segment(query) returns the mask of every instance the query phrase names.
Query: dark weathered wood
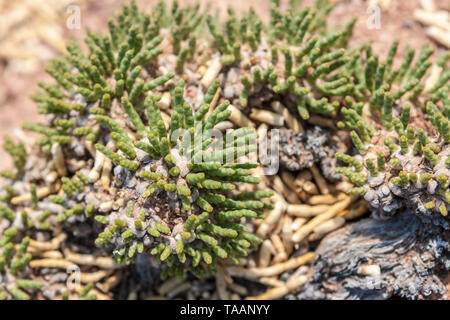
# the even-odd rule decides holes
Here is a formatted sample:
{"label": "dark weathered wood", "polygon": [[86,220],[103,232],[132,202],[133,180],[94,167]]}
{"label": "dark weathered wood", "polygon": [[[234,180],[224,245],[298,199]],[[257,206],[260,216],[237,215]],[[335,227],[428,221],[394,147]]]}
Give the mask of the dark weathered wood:
{"label": "dark weathered wood", "polygon": [[[449,228],[448,219],[441,217],[419,217],[409,211],[405,211],[396,215],[388,221],[381,221],[370,218],[349,225],[328,235],[321,243],[316,251],[316,259],[313,266],[310,280],[296,297],[302,299],[387,299],[395,295],[410,299],[441,297],[446,294],[446,289],[441,280],[450,267]],[[370,276],[358,275],[357,271],[360,265],[377,264],[381,267],[381,274],[377,276]]]}

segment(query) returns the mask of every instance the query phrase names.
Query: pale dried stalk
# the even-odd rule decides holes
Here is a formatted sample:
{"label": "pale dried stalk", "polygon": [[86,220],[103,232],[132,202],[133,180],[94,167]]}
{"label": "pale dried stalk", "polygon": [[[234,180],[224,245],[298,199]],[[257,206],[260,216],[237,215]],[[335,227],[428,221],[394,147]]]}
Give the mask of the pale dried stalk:
{"label": "pale dried stalk", "polygon": [[[44,198],[45,197],[54,192],[59,187],[55,185],[51,185],[53,186],[48,186],[42,187],[36,190],[36,194],[38,199]],[[17,196],[11,199],[11,203],[14,205],[22,204],[23,203],[30,202],[32,199],[31,193],[27,193],[19,196]]]}
{"label": "pale dried stalk", "polygon": [[52,171],[50,172],[45,176],[45,180],[48,184],[52,184],[56,181],[58,177],[58,173],[56,171]]}
{"label": "pale dried stalk", "polygon": [[347,197],[344,193],[340,193],[336,195],[329,194],[323,195],[317,195],[313,196],[308,199],[308,203],[311,205],[318,205],[322,204],[326,205],[330,205],[334,204],[339,201],[340,201]]}
{"label": "pale dried stalk", "polygon": [[196,300],[196,298],[193,292],[192,291],[188,291],[186,295],[186,297],[187,295],[186,300]]}
{"label": "pale dried stalk", "polygon": [[95,148],[94,143],[93,141],[85,140],[85,144],[86,148],[92,157],[95,158],[97,150]]}
{"label": "pale dried stalk", "polygon": [[87,284],[90,283],[95,283],[108,276],[112,274],[113,272],[113,270],[109,269],[111,270],[100,270],[95,272],[89,273],[81,272],[80,275],[80,282],[83,283]]}
{"label": "pale dried stalk", "polygon": [[275,101],[271,103],[271,107],[279,114],[285,119],[287,127],[292,130],[296,133],[303,133],[305,132],[303,127],[296,117],[291,114],[287,108],[278,101]]}
{"label": "pale dried stalk", "polygon": [[295,179],[295,184],[301,189],[306,181],[310,181],[312,178],[312,173],[308,170],[302,170],[302,171],[298,173]]}
{"label": "pale dried stalk", "polygon": [[267,286],[274,287],[279,287],[284,286],[284,282],[280,280],[276,277],[262,277],[256,280],[258,281],[258,282]]}
{"label": "pale dried stalk", "polygon": [[427,92],[431,90],[439,80],[442,69],[442,68],[435,64],[433,64],[429,73],[429,75],[426,80],[425,82],[424,91]]}
{"label": "pale dried stalk", "polygon": [[414,18],[421,23],[428,26],[433,26],[441,29],[445,31],[448,31],[450,27],[449,25],[450,15],[448,12],[444,11],[440,11],[430,12],[420,9],[416,9],[413,14]]}
{"label": "pale dried stalk", "polygon": [[315,115],[313,116],[311,116],[308,120],[308,122],[314,125],[322,127],[327,127],[332,129],[336,128],[335,127],[333,120]]}
{"label": "pale dried stalk", "polygon": [[271,257],[273,250],[272,244],[270,240],[264,240],[260,247],[259,254],[259,264],[258,262],[259,267],[266,267],[269,265]]}
{"label": "pale dried stalk", "polygon": [[98,285],[103,292],[108,292],[119,284],[122,278],[122,272],[119,271],[108,278],[106,279],[104,283],[99,283]]}
{"label": "pale dried stalk", "polygon": [[97,150],[95,154],[95,158],[93,167],[89,173],[88,176],[89,181],[92,183],[96,182],[100,177],[100,174],[106,157],[98,150]]}
{"label": "pale dried stalk", "polygon": [[443,30],[439,28],[434,26],[427,28],[426,33],[427,35],[442,45],[448,48],[450,48],[450,24],[448,24],[447,30]]}
{"label": "pale dried stalk", "polygon": [[182,293],[189,290],[191,288],[191,284],[188,282],[186,282],[178,286],[171,291],[167,293],[167,295],[168,299],[172,299],[181,293]]}
{"label": "pale dried stalk", "polygon": [[51,148],[51,152],[55,165],[57,171],[59,175],[63,177],[67,175],[67,171],[65,163],[64,157],[61,146],[59,143],[54,143]]}
{"label": "pale dried stalk", "polygon": [[171,118],[167,113],[163,112],[161,112],[161,115],[165,125],[168,130],[170,127]]}
{"label": "pale dried stalk", "polygon": [[308,221],[306,220],[308,219],[299,217],[295,219],[291,226],[291,230],[294,232],[298,230],[298,229]]}
{"label": "pale dried stalk", "polygon": [[232,105],[229,105],[228,108],[231,112],[229,119],[235,124],[239,127],[255,127],[255,123],[253,122],[244,115],[239,109]]}
{"label": "pale dried stalk", "polygon": [[268,290],[264,293],[257,296],[249,297],[245,298],[245,300],[265,300],[276,299],[280,298],[284,296],[290,292],[299,290],[307,281],[308,277],[303,275],[289,281],[283,286],[274,288]]}
{"label": "pale dried stalk", "polygon": [[419,0],[420,4],[424,10],[429,11],[431,12],[436,11],[436,6],[433,0]]}
{"label": "pale dried stalk", "polygon": [[248,295],[248,291],[246,287],[240,285],[233,282],[234,283],[229,284],[228,287],[229,289],[242,296],[246,296]]}
{"label": "pale dried stalk", "polygon": [[280,218],[276,224],[274,229],[272,230],[271,234],[280,234],[284,224],[284,218],[287,216],[283,214],[281,218]]}
{"label": "pale dried stalk", "polygon": [[162,296],[152,296],[145,298],[145,300],[169,300],[166,297]]}
{"label": "pale dried stalk", "polygon": [[171,291],[176,287],[180,285],[184,282],[184,279],[181,279],[177,277],[172,277],[164,282],[159,288],[158,293],[161,295],[159,296],[164,296],[169,292]]}
{"label": "pale dried stalk", "polygon": [[341,217],[337,217],[323,223],[314,229],[313,232],[308,239],[311,241],[315,241],[320,239],[321,238],[325,235],[339,228],[345,224],[345,218]]}
{"label": "pale dried stalk", "polygon": [[50,241],[46,242],[42,242],[31,239],[30,238],[29,248],[32,248],[36,250],[43,251],[47,251],[59,249],[60,245],[67,237],[66,233],[61,233],[58,235]]}
{"label": "pale dried stalk", "polygon": [[[94,288],[89,291],[89,294],[95,294],[97,298],[97,300],[111,300],[111,298],[109,296],[102,293]],[[78,285],[79,286],[75,286],[74,290],[78,293],[82,292],[84,286]]]}
{"label": "pale dried stalk", "polygon": [[330,192],[329,188],[325,180],[316,165],[314,164],[310,169],[311,172],[318,186],[321,193],[324,194],[329,194]]}
{"label": "pale dried stalk", "polygon": [[289,172],[285,171],[284,170],[281,174],[281,177],[283,181],[292,191],[297,192],[298,188],[295,182],[295,178],[293,174]]}
{"label": "pale dried stalk", "polygon": [[303,185],[303,191],[310,195],[315,195],[319,194],[319,191],[316,186],[312,181],[305,181]]}
{"label": "pale dried stalk", "polygon": [[315,206],[303,204],[289,204],[286,210],[288,214],[293,216],[306,218],[316,216],[321,214],[327,211],[330,207],[329,205],[317,205]]}
{"label": "pale dried stalk", "polygon": [[284,212],[286,208],[286,204],[281,201],[277,201],[273,210],[271,211],[270,212],[266,218],[261,224],[257,230],[256,234],[262,238],[265,238],[270,231],[275,227],[275,225],[279,220]]}
{"label": "pale dried stalk", "polygon": [[325,212],[317,216],[310,220],[307,224],[302,227],[293,235],[292,240],[293,242],[297,243],[301,241],[307,237],[315,228],[324,222],[334,217],[348,206],[352,201],[355,197],[348,197],[340,202],[339,202],[332,206]]}
{"label": "pale dried stalk", "polygon": [[273,176],[273,187],[276,191],[284,196],[288,202],[293,203],[300,203],[300,201],[295,193],[290,190],[286,187],[286,184],[282,181],[278,175]]}
{"label": "pale dried stalk", "polygon": [[113,207],[114,201],[111,200],[111,201],[101,203],[99,207],[99,211],[103,213],[106,213],[111,211]]}
{"label": "pale dried stalk", "polygon": [[209,116],[214,109],[217,104],[218,101],[220,96],[221,90],[221,88],[219,87],[216,92],[209,106],[208,112],[206,113],[205,118],[209,117]]}
{"label": "pale dried stalk", "polygon": [[281,114],[282,114],[284,108],[286,108],[281,104],[282,103],[278,101],[274,101],[271,103],[271,107],[276,113]]}
{"label": "pale dried stalk", "polygon": [[215,59],[215,60],[211,62],[211,64],[202,79],[201,83],[205,89],[209,88],[213,82],[217,77],[222,67],[222,65],[220,61],[220,59]]}
{"label": "pale dried stalk", "polygon": [[86,254],[81,254],[73,252],[68,249],[64,250],[65,259],[66,259],[80,265],[97,266],[104,269],[113,269],[118,267],[118,265],[114,263],[113,259],[109,257],[96,257],[92,255]]}
{"label": "pale dried stalk", "polygon": [[283,221],[281,231],[281,239],[287,255],[291,254],[293,250],[293,244],[291,240],[292,232],[292,228],[293,220],[291,216],[287,215],[285,215]]}
{"label": "pale dried stalk", "polygon": [[369,207],[369,205],[366,201],[362,200],[355,205],[355,206],[349,210],[349,212],[342,216],[347,220],[350,220],[355,219],[360,217],[366,213]]}
{"label": "pale dried stalk", "polygon": [[272,126],[282,126],[284,125],[284,121],[285,119],[280,115],[266,110],[256,109],[252,109],[252,111],[249,116],[251,119],[268,124]]}
{"label": "pale dried stalk", "polygon": [[161,97],[161,98],[157,103],[158,107],[163,110],[167,110],[170,107],[171,103],[171,97],[170,92],[164,92]]}
{"label": "pale dried stalk", "polygon": [[112,162],[109,158],[105,158],[102,170],[101,177],[101,182],[102,186],[105,190],[109,190],[111,181]]}
{"label": "pale dried stalk", "polygon": [[238,294],[234,293],[232,293],[230,299],[231,300],[236,300],[234,301],[242,300],[240,296]]}
{"label": "pale dried stalk", "polygon": [[285,262],[273,265],[269,267],[263,268],[253,268],[247,269],[240,267],[228,267],[227,270],[230,275],[244,278],[249,279],[256,279],[260,277],[269,277],[278,275],[288,270],[291,270],[297,268],[302,265],[312,262],[314,258],[314,252],[310,252],[303,255],[289,260]]}
{"label": "pale dried stalk", "polygon": [[66,270],[70,268],[75,268],[78,266],[77,265],[67,260],[61,259],[40,259],[38,260],[34,260],[30,261],[30,267],[34,268],[38,268],[42,267],[47,268],[56,268],[64,270]]}
{"label": "pale dried stalk", "polygon": [[32,253],[33,257],[35,255],[41,257],[41,258],[54,259],[62,259],[63,257],[63,256],[60,251],[54,250],[49,250],[51,251],[46,251],[44,252],[38,251],[34,253]]}
{"label": "pale dried stalk", "polygon": [[200,65],[198,68],[196,73],[201,76],[204,76],[205,72],[206,74],[207,69],[204,65]]}
{"label": "pale dried stalk", "polygon": [[222,267],[223,266],[218,265],[217,267],[216,282],[216,288],[218,293],[219,299],[224,300],[228,300],[230,299],[230,295],[228,291],[227,290],[227,281],[225,273]]}
{"label": "pale dried stalk", "polygon": [[289,281],[302,275],[306,275],[311,267],[305,265],[300,267],[287,278],[287,281]]}
{"label": "pale dried stalk", "polygon": [[273,234],[270,238],[275,249],[276,253],[275,258],[274,256],[273,262],[276,263],[284,261],[288,258],[286,251],[282,242],[281,239],[278,234]]}

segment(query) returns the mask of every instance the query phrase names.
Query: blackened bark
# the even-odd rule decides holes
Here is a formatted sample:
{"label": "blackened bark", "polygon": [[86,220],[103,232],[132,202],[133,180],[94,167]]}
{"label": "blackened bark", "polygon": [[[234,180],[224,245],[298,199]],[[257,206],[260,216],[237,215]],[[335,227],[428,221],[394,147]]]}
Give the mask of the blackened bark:
{"label": "blackened bark", "polygon": [[[440,278],[450,269],[449,228],[449,220],[438,216],[422,218],[408,211],[404,211],[396,215],[390,220],[382,221],[369,218],[349,225],[328,235],[321,243],[317,249],[310,280],[294,298],[301,299],[387,299],[393,296],[398,296],[409,299],[445,297],[446,289]],[[360,265],[375,264],[380,266],[381,274],[372,276],[357,275],[357,271]]]}

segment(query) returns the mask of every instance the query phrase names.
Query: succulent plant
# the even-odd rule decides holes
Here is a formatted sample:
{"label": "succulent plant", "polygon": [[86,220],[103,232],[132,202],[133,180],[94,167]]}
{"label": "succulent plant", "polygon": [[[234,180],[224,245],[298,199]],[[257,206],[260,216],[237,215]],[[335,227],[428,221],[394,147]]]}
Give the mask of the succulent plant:
{"label": "succulent plant", "polygon": [[[407,47],[401,66],[396,69],[392,67],[398,43],[394,42],[385,61],[381,62],[368,45],[363,45],[362,53],[353,67],[347,71],[354,79],[356,91],[345,98],[345,106],[340,110],[344,120],[337,123],[339,128],[349,130],[354,148],[347,153],[336,153],[336,158],[345,165],[337,169],[355,185],[348,193],[363,196],[371,206],[372,216],[340,229],[324,238],[316,252],[318,257],[314,263],[311,279],[297,298],[304,299],[387,299],[394,295],[410,299],[434,298],[442,296],[447,292],[444,277],[450,268],[448,231],[450,227],[448,216],[450,205],[449,181],[450,177],[449,144],[449,84],[448,53],[444,54],[434,65],[429,59],[433,52],[428,45],[424,45],[417,59],[413,62],[414,51]],[[364,272],[365,267],[377,269],[374,273]]]}
{"label": "succulent plant", "polygon": [[[115,21],[109,20],[109,36],[88,31],[85,41],[90,53],[86,55],[76,41],[72,40],[67,47],[68,55],[62,59],[52,61],[46,71],[57,81],[53,84],[40,83],[42,90],[33,96],[40,112],[47,116],[47,124],[25,123],[24,128],[44,135],[37,142],[42,153],[41,157],[48,162],[43,175],[28,186],[29,194],[23,202],[13,189],[7,189],[2,215],[14,220],[19,206],[28,202],[35,210],[51,204],[59,210],[45,210],[35,224],[42,229],[51,229],[54,224],[93,220],[99,226],[104,225],[94,243],[110,247],[117,262],[132,262],[137,253],[148,252],[167,265],[162,277],[182,273],[187,269],[199,277],[205,273],[205,266],[213,270],[217,259],[229,259],[238,264],[238,257],[247,255],[247,249],[254,248],[261,240],[250,232],[241,220],[248,218],[263,218],[263,209],[270,209],[272,205],[262,202],[262,198],[271,197],[271,192],[236,192],[236,184],[257,184],[260,180],[250,172],[259,164],[243,159],[256,149],[256,134],[253,128],[242,128],[228,132],[222,137],[216,137],[213,127],[230,116],[228,100],[217,104],[219,82],[215,80],[209,88],[199,92],[203,98],[187,101],[184,90],[185,82],[182,78],[177,82],[171,80],[175,75],[156,68],[156,59],[163,50],[157,46],[162,42],[161,28],[171,29],[175,54],[180,54],[175,68],[177,72],[183,69],[184,49],[177,49],[199,23],[198,7],[180,10],[175,5],[171,15],[166,14],[162,3],[155,8],[151,17],[138,11],[133,0],[130,5],[125,5]],[[19,179],[25,163],[23,147],[7,142],[6,147],[15,158],[16,172],[4,176]],[[164,118],[159,108],[161,96],[156,88],[170,91],[171,116]],[[188,41],[192,50],[196,44]]]}
{"label": "succulent plant", "polygon": [[5,300],[9,298],[13,298],[19,300],[29,300],[31,296],[25,291],[38,289],[42,288],[43,284],[44,283],[37,281],[21,277],[26,276],[26,269],[28,264],[31,259],[31,254],[26,252],[30,241],[30,237],[24,237],[18,244],[15,239],[20,238],[19,230],[14,227],[5,229],[0,240],[0,273],[2,276],[0,282],[0,300]]}
{"label": "succulent plant", "polygon": [[337,170],[357,185],[350,193],[363,195],[380,217],[389,217],[399,210],[408,208],[426,215],[434,212],[446,216],[450,206],[449,180],[450,176],[448,158],[450,150],[448,99],[448,88],[449,71],[445,61],[445,55],[433,66],[438,74],[437,81],[425,90],[423,79],[426,71],[434,64],[428,60],[433,51],[425,44],[415,64],[411,64],[414,52],[407,47],[402,65],[397,69],[392,69],[392,62],[398,43],[394,42],[386,60],[379,63],[377,55],[371,54],[370,45],[364,49],[365,57],[358,60],[354,69],[348,71],[358,80],[356,95],[345,97],[346,107],[342,108],[341,112],[345,120],[338,123],[339,128],[350,130],[351,139],[359,154],[355,156],[341,153],[336,154],[337,158],[348,165]]}
{"label": "succulent plant", "polygon": [[[133,263],[139,254],[149,253],[162,265],[162,278],[182,274],[187,270],[199,277],[215,270],[217,260],[228,260],[236,264],[263,240],[253,234],[252,218],[261,218],[274,206],[262,200],[273,194],[250,187],[260,182],[252,170],[260,165],[251,159],[256,147],[256,130],[249,126],[224,132],[224,123],[236,112],[260,122],[253,112],[262,108],[271,127],[281,127],[281,165],[294,172],[319,163],[326,179],[334,182],[345,175],[355,186],[348,193],[363,196],[370,203],[376,218],[403,220],[411,211],[420,222],[412,221],[408,236],[422,239],[424,244],[441,243],[441,230],[422,227],[431,216],[435,225],[448,229],[447,213],[450,208],[449,54],[444,54],[434,65],[429,61],[433,51],[425,45],[414,63],[414,50],[407,48],[400,68],[393,68],[398,42],[393,44],[385,61],[380,62],[368,44],[353,48],[347,47],[356,19],[337,31],[326,28],[325,19],[334,5],[325,0],[317,0],[314,6],[301,9],[293,0],[289,11],[281,12],[278,0],[271,0],[270,23],[265,25],[252,9],[241,19],[230,8],[224,25],[209,13],[209,6],[201,14],[199,4],[182,9],[175,0],[169,12],[163,0],[148,14],[140,12],[133,0],[108,22],[109,34],[104,35],[88,30],[85,39],[88,54],[74,38],[68,43],[66,56],[51,61],[46,70],[56,80],[52,83],[38,83],[42,90],[31,97],[47,120],[42,124],[27,122],[23,128],[41,135],[31,151],[7,138],[3,147],[13,157],[14,169],[2,172],[0,203],[0,298],[28,299],[30,291],[44,286],[34,279],[27,265],[31,257],[26,251],[30,237],[81,224],[89,229],[89,240],[100,250],[108,250],[118,263]],[[328,143],[328,130],[333,134],[347,132],[355,148],[350,150]],[[79,299],[94,299],[89,283],[79,295]],[[434,261],[427,269],[431,274],[442,257],[438,244]],[[321,282],[325,272],[319,268],[313,281]],[[335,262],[333,254],[325,252],[321,257],[327,256],[329,267]],[[366,238],[362,237],[360,259],[364,259]],[[370,235],[378,228],[378,222],[370,222]],[[426,76],[430,69],[436,79],[431,83]],[[320,120],[332,124],[320,130]],[[332,173],[337,161],[345,164]]]}

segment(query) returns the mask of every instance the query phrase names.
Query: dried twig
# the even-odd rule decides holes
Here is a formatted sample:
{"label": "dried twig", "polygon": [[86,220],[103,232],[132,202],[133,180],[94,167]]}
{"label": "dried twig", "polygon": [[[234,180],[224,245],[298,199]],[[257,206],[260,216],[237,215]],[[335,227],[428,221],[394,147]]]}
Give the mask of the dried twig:
{"label": "dried twig", "polygon": [[246,300],[264,300],[277,299],[282,297],[288,293],[295,290],[299,290],[307,281],[308,277],[303,275],[289,281],[283,286],[274,288],[268,290],[264,293],[257,296],[251,297],[247,297]]}
{"label": "dried twig", "polygon": [[314,253],[310,252],[299,257],[293,258],[285,262],[273,265],[269,267],[263,268],[253,268],[247,269],[240,267],[228,267],[227,270],[230,275],[244,278],[249,279],[255,279],[261,277],[268,277],[278,275],[288,270],[294,269],[300,266],[311,262],[314,257]]}

